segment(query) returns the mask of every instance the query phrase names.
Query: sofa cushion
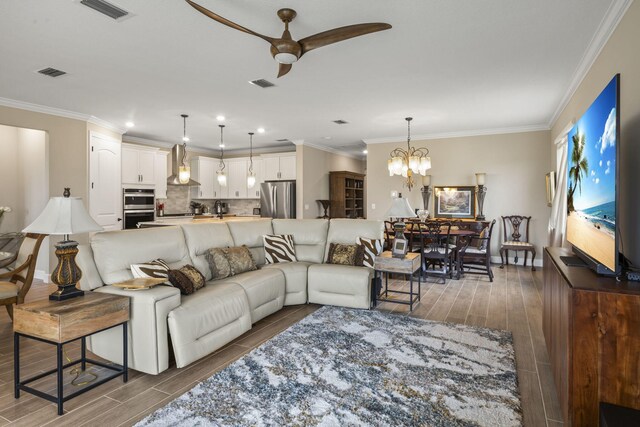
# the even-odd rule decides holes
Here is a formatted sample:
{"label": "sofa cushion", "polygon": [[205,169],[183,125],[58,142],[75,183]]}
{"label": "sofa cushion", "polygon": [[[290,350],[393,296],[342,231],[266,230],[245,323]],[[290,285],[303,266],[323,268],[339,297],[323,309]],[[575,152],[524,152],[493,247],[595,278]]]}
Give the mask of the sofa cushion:
{"label": "sofa cushion", "polygon": [[250,312],[246,294],[239,285],[232,283],[208,283],[203,289],[189,296],[183,296],[181,305],[169,313],[168,322],[177,368],[183,367],[218,349],[250,329],[251,325]]}
{"label": "sofa cushion", "polygon": [[93,251],[95,263],[103,282],[108,285],[128,280],[133,278],[130,267],[134,264],[144,263],[153,259],[162,259],[172,268],[179,268],[186,264],[192,264],[182,229],[178,227],[171,226],[143,229],[115,231],[96,233],[91,239],[91,247]]}
{"label": "sofa cushion", "polygon": [[274,313],[283,307],[285,294],[285,277],[282,271],[274,269],[263,269],[244,273],[230,277],[224,280],[241,286],[246,293],[251,313],[251,322],[254,323],[270,314]]}
{"label": "sofa cushion", "polygon": [[323,263],[329,221],[325,219],[273,219],[273,232],[276,234],[291,234],[293,238],[296,256],[297,260],[306,262]]}
{"label": "sofa cushion", "polygon": [[263,270],[272,269],[276,269],[283,272],[285,279],[285,296],[284,305],[286,306],[290,305],[305,304],[307,303],[307,272],[308,268],[311,263],[307,262],[293,262],[289,263],[266,264],[262,268]]}
{"label": "sofa cushion", "polygon": [[330,243],[354,244],[359,237],[374,239],[383,239],[384,227],[383,221],[372,220],[344,219],[331,219],[327,236],[327,246],[324,259],[327,259],[328,252]]}
{"label": "sofa cushion", "polygon": [[222,248],[210,248],[205,254],[205,258],[207,261],[209,269],[209,280],[216,280],[223,279],[231,275],[231,267],[229,263],[228,259],[224,252]]}
{"label": "sofa cushion", "polygon": [[245,245],[249,248],[254,259],[258,265],[264,264],[265,257],[264,252],[263,235],[274,234],[271,219],[262,219],[253,221],[232,221],[227,223],[234,242],[233,246],[240,246]]}
{"label": "sofa cushion", "polygon": [[351,245],[336,243],[330,243],[330,246],[327,258],[327,263],[331,264],[335,264],[357,266],[362,266],[364,257],[364,246],[356,244]]}
{"label": "sofa cushion", "polygon": [[263,241],[265,253],[265,263],[268,264],[295,262],[297,261],[293,240],[293,236],[289,234],[283,234],[279,235],[263,235]]}
{"label": "sofa cushion", "polygon": [[242,246],[222,249],[223,252],[229,264],[232,276],[240,274],[245,272],[257,270],[257,267],[247,246]]}
{"label": "sofa cushion", "polygon": [[314,264],[309,266],[308,273],[308,294],[309,302],[318,304],[342,306],[356,308],[370,308],[371,297],[370,290],[370,283],[372,275],[372,270],[362,267],[328,264]]}
{"label": "sofa cushion", "polygon": [[182,225],[181,227],[184,233],[185,239],[193,265],[204,274],[206,280],[211,280],[213,279],[206,256],[209,249],[214,248],[223,248],[235,246],[234,242],[226,222],[220,223],[198,223]]}
{"label": "sofa cushion", "polygon": [[181,294],[185,295],[189,295],[204,287],[205,281],[204,276],[193,266],[188,264],[180,268],[168,270],[168,277],[171,284],[180,290]]}

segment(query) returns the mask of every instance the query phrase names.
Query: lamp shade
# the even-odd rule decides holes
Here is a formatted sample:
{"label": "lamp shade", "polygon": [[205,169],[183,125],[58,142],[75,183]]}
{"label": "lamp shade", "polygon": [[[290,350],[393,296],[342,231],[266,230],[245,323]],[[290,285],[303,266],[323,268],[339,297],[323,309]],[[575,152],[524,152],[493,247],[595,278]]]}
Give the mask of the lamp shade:
{"label": "lamp shade", "polygon": [[406,198],[399,197],[394,199],[390,208],[386,213],[384,217],[394,218],[398,218],[417,217]]}
{"label": "lamp shade", "polygon": [[476,177],[477,185],[485,185],[486,175],[486,173],[475,173]]}
{"label": "lamp shade", "polygon": [[98,231],[104,229],[94,221],[85,209],[81,198],[75,197],[52,197],[47,204],[42,212],[33,223],[26,227],[23,231],[42,234],[57,235],[66,235]]}

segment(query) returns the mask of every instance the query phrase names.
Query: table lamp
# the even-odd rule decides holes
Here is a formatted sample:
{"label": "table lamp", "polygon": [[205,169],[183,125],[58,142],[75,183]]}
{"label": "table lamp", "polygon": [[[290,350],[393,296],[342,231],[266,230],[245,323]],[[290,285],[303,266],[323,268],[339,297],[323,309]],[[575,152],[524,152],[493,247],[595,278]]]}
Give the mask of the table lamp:
{"label": "table lamp", "polygon": [[395,235],[392,250],[392,256],[396,258],[404,258],[408,250],[408,241],[404,234],[404,231],[407,225],[401,220],[404,218],[415,217],[416,215],[406,198],[402,198],[400,193],[397,198],[394,199],[390,208],[386,213],[384,217],[395,218],[399,221],[394,224]]}
{"label": "table lamp", "polygon": [[58,290],[49,296],[50,300],[60,301],[84,295],[83,291],[75,288],[82,276],[82,272],[75,262],[75,258],[78,251],[78,242],[69,239],[69,235],[97,231],[101,231],[102,227],[93,220],[84,207],[81,197],[70,197],[70,189],[65,187],[63,197],[52,197],[36,220],[22,231],[27,232],[52,235],[61,235],[65,238],[55,245],[56,249],[55,253],[59,262],[51,274],[51,281],[58,286]]}

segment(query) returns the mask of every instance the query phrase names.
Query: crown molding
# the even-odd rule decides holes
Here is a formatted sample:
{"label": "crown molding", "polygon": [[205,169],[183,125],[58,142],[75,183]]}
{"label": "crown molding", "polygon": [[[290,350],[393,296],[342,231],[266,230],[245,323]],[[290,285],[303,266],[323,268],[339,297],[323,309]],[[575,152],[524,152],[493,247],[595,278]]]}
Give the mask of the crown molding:
{"label": "crown molding", "polygon": [[362,156],[359,156],[343,151],[330,147],[318,145],[306,142],[300,144],[298,145],[306,146],[330,153],[347,157],[353,158],[357,160],[362,160]]}
{"label": "crown molding", "polygon": [[[520,133],[543,131],[548,131],[550,128],[545,124],[535,125],[517,127],[501,128],[496,128],[455,132],[450,132],[416,135],[412,135],[411,140],[413,141],[422,140],[445,139],[467,137],[493,135],[501,134]],[[362,140],[366,145],[374,144],[406,142],[406,136],[399,136],[397,137],[375,138]]]}
{"label": "crown molding", "polygon": [[634,0],[615,0],[603,18],[599,26],[574,73],[567,90],[550,119],[547,127],[552,128],[566,107],[591,68],[630,6]]}
{"label": "crown molding", "polygon": [[117,126],[109,122],[94,116],[57,108],[51,107],[0,97],[0,105],[4,106],[33,112],[46,114],[83,121],[98,125],[112,131],[122,134],[126,133],[126,129]]}

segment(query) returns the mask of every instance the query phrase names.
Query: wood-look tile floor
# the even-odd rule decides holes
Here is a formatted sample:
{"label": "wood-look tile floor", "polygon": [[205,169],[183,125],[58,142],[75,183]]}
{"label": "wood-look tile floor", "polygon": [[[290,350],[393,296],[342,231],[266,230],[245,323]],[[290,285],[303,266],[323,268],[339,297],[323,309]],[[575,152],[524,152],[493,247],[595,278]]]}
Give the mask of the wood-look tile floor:
{"label": "wood-look tile floor", "polygon": [[[124,385],[120,379],[116,379],[65,403],[65,415],[57,417],[55,405],[25,392],[17,401],[13,396],[13,351],[12,326],[4,308],[0,307],[0,427],[7,425],[37,426],[41,425],[96,426],[109,426],[132,425],[154,410],[163,406],[254,348],[316,310],[319,305],[289,306],[255,324],[253,329],[216,352],[182,369],[171,368],[157,376],[130,371],[129,382]],[[541,271],[533,272],[528,268],[510,266],[504,270],[494,266],[495,279],[492,284],[486,276],[467,275],[460,280],[448,280],[446,284],[439,284],[434,278],[422,285],[421,301],[410,315],[426,319],[510,330],[514,337],[518,377],[525,426],[562,426],[561,416],[542,332]],[[21,343],[22,376],[28,376],[55,367],[55,353],[49,345],[23,339]],[[43,299],[54,289],[42,283],[33,285],[27,300]],[[408,312],[407,306],[385,302],[376,309],[399,313]],[[71,358],[78,355],[78,345],[69,345],[68,352]],[[409,284],[400,280],[392,280],[390,286],[406,288]]]}

